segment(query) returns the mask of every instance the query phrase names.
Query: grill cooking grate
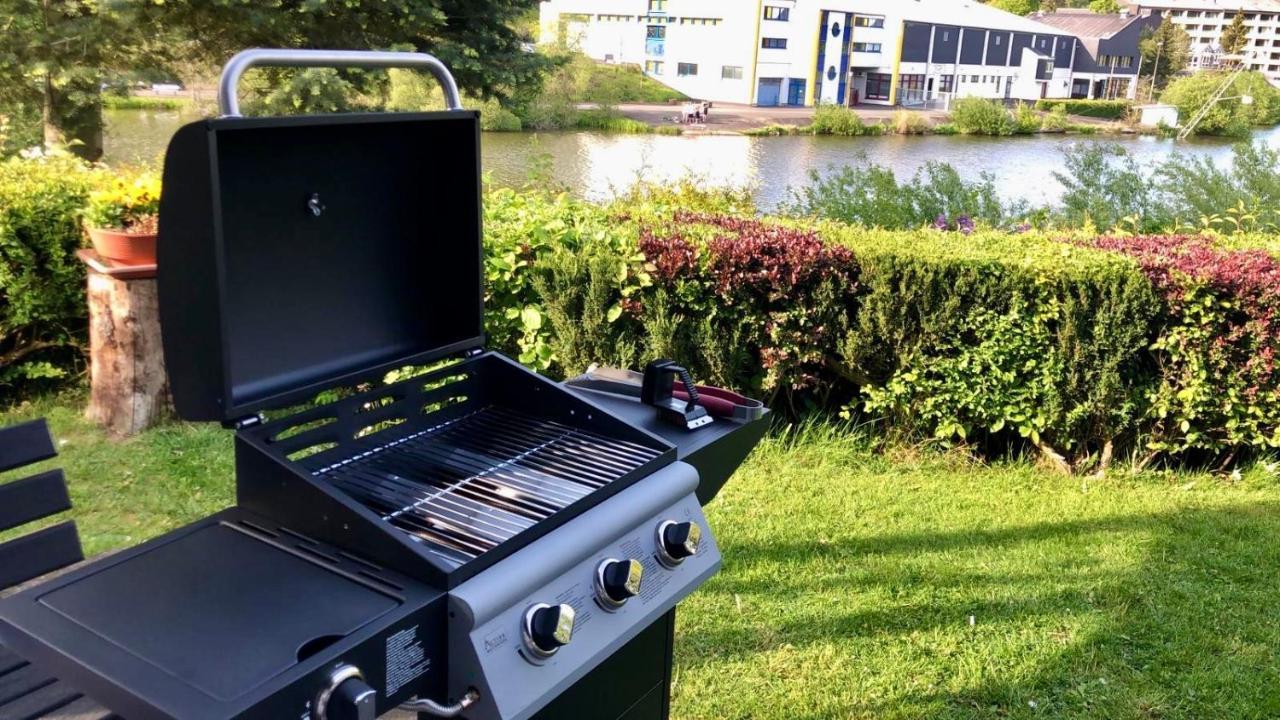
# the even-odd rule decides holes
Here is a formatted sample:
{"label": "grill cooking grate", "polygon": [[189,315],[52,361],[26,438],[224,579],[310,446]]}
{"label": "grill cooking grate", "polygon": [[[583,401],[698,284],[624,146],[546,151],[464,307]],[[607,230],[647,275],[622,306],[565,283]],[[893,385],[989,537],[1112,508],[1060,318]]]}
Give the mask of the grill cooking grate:
{"label": "grill cooking grate", "polygon": [[486,552],[587,495],[637,469],[660,455],[660,451],[498,406],[489,406],[429,428],[406,433],[359,455],[314,471],[398,528],[429,546],[456,567]]}

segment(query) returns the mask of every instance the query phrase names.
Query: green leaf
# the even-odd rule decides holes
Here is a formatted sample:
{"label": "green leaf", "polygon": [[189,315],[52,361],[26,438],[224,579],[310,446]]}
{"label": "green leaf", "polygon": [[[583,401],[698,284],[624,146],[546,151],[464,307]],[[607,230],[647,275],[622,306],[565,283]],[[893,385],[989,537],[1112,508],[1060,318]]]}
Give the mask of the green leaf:
{"label": "green leaf", "polygon": [[613,323],[620,319],[623,313],[623,309],[620,304],[616,304],[610,308],[607,313],[607,320],[609,323]]}
{"label": "green leaf", "polygon": [[525,329],[531,331],[536,331],[542,328],[543,322],[543,317],[539,310],[533,306],[526,306],[520,313],[522,323]]}

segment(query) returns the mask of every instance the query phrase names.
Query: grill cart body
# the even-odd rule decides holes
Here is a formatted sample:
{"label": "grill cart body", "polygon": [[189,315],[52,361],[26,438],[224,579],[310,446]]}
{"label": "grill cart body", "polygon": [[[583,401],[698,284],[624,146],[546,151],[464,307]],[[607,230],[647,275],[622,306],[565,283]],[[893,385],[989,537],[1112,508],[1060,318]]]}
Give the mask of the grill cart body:
{"label": "grill cart body", "polygon": [[[762,431],[763,423],[710,427],[698,442],[637,422],[636,409],[576,393],[484,348],[478,114],[459,109],[453,80],[435,59],[419,54],[248,50],[229,63],[223,78],[224,115],[179,129],[166,155],[158,265],[163,335],[175,405],[184,419],[220,422],[235,432],[237,506],[0,602],[0,639],[130,720],[257,718],[369,719],[403,705],[429,714],[474,718],[583,717],[576,699],[609,684],[614,702],[596,702],[595,717],[665,717],[674,606],[720,568],[720,557],[699,503],[701,471],[717,489]],[[233,90],[241,72],[253,65],[419,65],[437,74],[451,111],[251,119],[238,117]]]}

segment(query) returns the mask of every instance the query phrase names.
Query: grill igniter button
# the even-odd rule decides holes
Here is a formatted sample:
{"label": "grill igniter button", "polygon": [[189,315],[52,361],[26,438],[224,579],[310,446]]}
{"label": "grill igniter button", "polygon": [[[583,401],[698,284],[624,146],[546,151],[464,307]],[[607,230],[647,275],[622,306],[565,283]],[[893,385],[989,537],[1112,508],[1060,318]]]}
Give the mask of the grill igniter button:
{"label": "grill igniter button", "polygon": [[595,587],[597,599],[603,609],[612,612],[620,608],[631,598],[639,594],[643,575],[643,565],[635,559],[620,560],[611,558],[601,562],[596,568]]}
{"label": "grill igniter button", "polygon": [[686,559],[693,556],[697,553],[701,539],[702,532],[700,526],[693,522],[679,522],[667,520],[658,526],[656,539],[657,557],[661,564],[669,569],[673,569]]}
{"label": "grill igniter button", "polygon": [[553,606],[540,603],[532,606],[525,612],[523,626],[523,642],[535,661],[545,660],[553,655],[571,640],[574,626],[575,612],[571,606],[563,604]]}

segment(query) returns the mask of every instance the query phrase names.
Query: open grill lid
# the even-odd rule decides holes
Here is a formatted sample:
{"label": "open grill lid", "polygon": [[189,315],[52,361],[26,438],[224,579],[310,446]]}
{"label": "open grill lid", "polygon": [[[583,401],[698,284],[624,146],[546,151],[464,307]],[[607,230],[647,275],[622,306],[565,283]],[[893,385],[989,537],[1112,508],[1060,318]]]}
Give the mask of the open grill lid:
{"label": "open grill lid", "polygon": [[[481,217],[478,113],[460,110],[456,86],[443,65],[426,54],[247,50],[224,68],[220,94],[224,117],[195,122],[178,130],[166,153],[158,251],[158,284],[165,356],[177,411],[185,419],[235,421],[262,410],[304,400],[323,390],[377,377],[388,369],[426,362],[483,345]],[[439,79],[451,110],[431,113],[355,114],[277,118],[239,118],[234,89],[243,70],[255,65],[304,66],[425,67]]]}

